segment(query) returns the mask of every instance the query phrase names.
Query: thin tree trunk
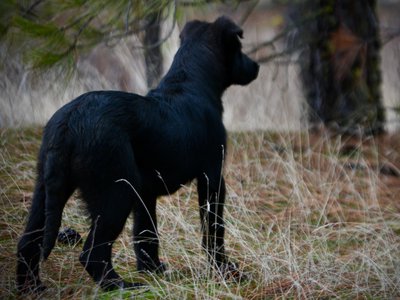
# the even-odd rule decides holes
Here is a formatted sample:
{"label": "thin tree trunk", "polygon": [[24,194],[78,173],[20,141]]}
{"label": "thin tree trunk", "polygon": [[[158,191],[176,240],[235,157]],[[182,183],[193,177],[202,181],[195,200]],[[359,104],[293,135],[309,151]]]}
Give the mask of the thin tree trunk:
{"label": "thin tree trunk", "polygon": [[161,52],[160,35],[161,31],[160,16],[161,13],[153,13],[146,18],[147,22],[147,28],[144,35],[145,56],[146,72],[146,77],[148,88],[154,88],[157,84],[162,74],[162,66],[163,60]]}

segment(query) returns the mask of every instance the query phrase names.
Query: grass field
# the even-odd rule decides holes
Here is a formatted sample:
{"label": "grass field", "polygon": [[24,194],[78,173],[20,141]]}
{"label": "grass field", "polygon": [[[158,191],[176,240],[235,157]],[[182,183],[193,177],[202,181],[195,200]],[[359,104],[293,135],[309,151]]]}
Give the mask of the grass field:
{"label": "grass field", "polygon": [[[114,259],[117,270],[126,280],[146,282],[148,287],[141,290],[104,293],[91,281],[79,263],[78,258],[82,245],[70,246],[57,245],[48,261],[42,263],[41,277],[48,288],[43,297],[49,299],[108,299],[136,297],[146,299],[233,299],[237,298],[254,299],[309,299],[330,298],[353,299],[392,299],[400,296],[400,136],[390,135],[362,140],[337,136],[330,136],[326,133],[285,133],[256,132],[252,133],[231,133],[226,166],[227,197],[225,210],[227,250],[230,256],[248,276],[248,280],[238,283],[225,281],[211,274],[201,244],[196,189],[194,184],[186,185],[179,193],[160,199],[158,205],[161,257],[170,268],[163,276],[137,274],[131,236],[132,217],[114,247]],[[15,251],[17,240],[23,230],[30,204],[35,176],[35,163],[41,135],[40,128],[0,130],[0,299],[16,298],[15,275]],[[88,235],[89,222],[83,212],[79,194],[75,194],[68,202],[63,217],[63,226],[75,229],[84,237]]]}

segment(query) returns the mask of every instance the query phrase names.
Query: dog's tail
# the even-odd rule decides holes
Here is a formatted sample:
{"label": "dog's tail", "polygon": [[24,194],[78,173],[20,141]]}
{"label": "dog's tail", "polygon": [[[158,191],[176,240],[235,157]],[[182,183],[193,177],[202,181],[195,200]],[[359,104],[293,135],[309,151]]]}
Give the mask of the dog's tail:
{"label": "dog's tail", "polygon": [[55,245],[61,223],[63,209],[68,199],[74,190],[70,185],[68,166],[64,155],[60,155],[53,151],[49,151],[47,154],[46,160],[44,164],[44,178],[46,191],[45,206],[45,221],[43,241],[43,247],[42,258],[47,259]]}

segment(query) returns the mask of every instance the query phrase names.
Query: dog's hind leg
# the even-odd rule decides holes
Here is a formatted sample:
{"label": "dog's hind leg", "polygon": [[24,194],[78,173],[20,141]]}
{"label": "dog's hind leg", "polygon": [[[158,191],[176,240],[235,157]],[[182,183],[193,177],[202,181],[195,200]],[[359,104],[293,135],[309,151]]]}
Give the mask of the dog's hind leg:
{"label": "dog's hind leg", "polygon": [[166,268],[164,264],[159,261],[159,242],[157,229],[156,206],[156,196],[151,196],[144,194],[142,198],[136,200],[134,208],[134,225],[133,229],[134,237],[134,245],[137,261],[137,269],[141,271],[164,272]]}
{"label": "dog's hind leg", "polygon": [[[45,161],[41,152],[38,167],[38,176],[34,193],[30,212],[26,228],[17,246],[17,287],[20,292],[27,293],[32,291],[39,292],[44,289],[39,277],[39,262],[42,255],[46,258],[54,245],[61,219],[62,210],[66,202],[74,190],[65,174],[66,170],[58,156],[47,153]],[[54,236],[53,240],[50,244],[48,235],[49,231]]]}
{"label": "dog's hind leg", "polygon": [[42,284],[39,277],[39,264],[41,253],[41,247],[43,239],[45,216],[45,191],[44,184],[40,178],[37,181],[32,201],[32,204],[28,221],[25,231],[18,243],[17,250],[17,287],[19,291],[23,293],[40,292],[45,288]]}
{"label": "dog's hind leg", "polygon": [[44,168],[44,177],[46,194],[45,207],[45,227],[43,241],[43,258],[47,259],[51,252],[55,244],[61,223],[63,210],[67,201],[72,194],[75,188],[70,177],[70,172],[68,164],[63,153],[53,152],[48,152]]}
{"label": "dog's hind leg", "polygon": [[137,284],[126,282],[117,274],[113,267],[111,258],[112,252],[112,245],[123,229],[125,223],[132,209],[134,193],[127,184],[120,182],[112,182],[107,185],[98,185],[95,192],[92,188],[89,194],[83,189],[83,196],[88,204],[88,208],[91,215],[92,221],[91,229],[89,235],[86,240],[80,258],[81,263],[92,278],[105,290],[112,290],[118,288],[128,288],[135,287]]}

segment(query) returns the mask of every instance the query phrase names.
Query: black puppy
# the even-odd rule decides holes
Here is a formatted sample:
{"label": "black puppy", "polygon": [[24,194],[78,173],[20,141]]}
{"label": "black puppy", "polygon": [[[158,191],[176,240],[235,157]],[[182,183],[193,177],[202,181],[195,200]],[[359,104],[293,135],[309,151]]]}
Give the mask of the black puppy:
{"label": "black puppy", "polygon": [[80,257],[80,261],[91,277],[105,289],[133,287],[134,284],[123,281],[113,268],[111,260],[112,245],[122,230],[128,216],[133,210],[134,216],[134,244],[138,270],[163,271],[164,265],[159,261],[156,213],[156,200],[158,196],[174,193],[182,185],[196,178],[203,236],[203,244],[214,267],[234,273],[234,269],[225,256],[223,210],[225,187],[222,171],[226,144],[226,133],[222,120],[223,109],[221,97],[226,88],[233,84],[247,85],[258,76],[259,65],[241,52],[242,30],[227,17],[220,17],[213,23],[194,21],[187,23],[181,34],[181,44],[170,69],[157,88],[150,91],[146,97],[129,93],[113,91],[90,92],[80,96],[57,111],[50,120],[45,128],[37,166],[38,175],[29,218],[25,231],[18,244],[17,287],[22,292],[38,291],[45,289],[39,278],[39,263],[41,256],[46,259],[54,246],[60,225],[64,205],[75,189],[79,189],[85,202],[92,221],[91,229]]}

